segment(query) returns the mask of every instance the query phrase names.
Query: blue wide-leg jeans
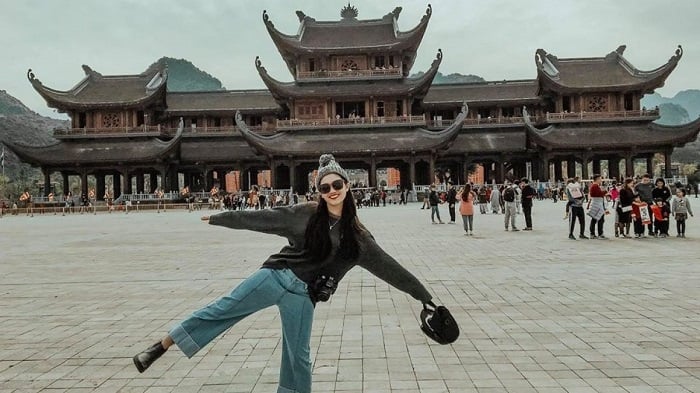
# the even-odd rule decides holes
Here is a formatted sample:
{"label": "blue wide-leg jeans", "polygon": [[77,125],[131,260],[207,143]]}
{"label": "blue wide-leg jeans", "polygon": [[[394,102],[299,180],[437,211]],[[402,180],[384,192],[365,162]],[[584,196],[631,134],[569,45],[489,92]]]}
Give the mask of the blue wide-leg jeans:
{"label": "blue wide-leg jeans", "polygon": [[195,312],[191,316],[172,328],[169,335],[184,354],[190,358],[216,337],[247,316],[273,305],[278,305],[282,324],[282,342],[283,346],[278,393],[311,393],[311,383],[310,338],[313,319],[314,307],[308,295],[307,285],[302,281],[289,269],[278,270],[262,268],[241,283],[228,295]]}

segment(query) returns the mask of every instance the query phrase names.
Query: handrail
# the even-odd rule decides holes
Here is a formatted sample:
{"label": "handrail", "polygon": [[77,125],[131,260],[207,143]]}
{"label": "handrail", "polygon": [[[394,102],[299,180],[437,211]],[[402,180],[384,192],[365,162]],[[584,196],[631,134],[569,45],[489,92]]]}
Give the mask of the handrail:
{"label": "handrail", "polygon": [[[474,126],[487,125],[512,124],[524,124],[524,117],[490,117],[486,118],[478,117],[476,118],[466,118],[463,122],[462,128],[466,128]],[[445,120],[438,119],[434,119],[429,122],[429,126],[434,127],[446,127],[451,125],[455,122],[453,119]]]}
{"label": "handrail", "polygon": [[378,77],[389,76],[402,76],[401,68],[395,67],[393,68],[379,68],[363,70],[356,70],[352,69],[344,70],[332,70],[310,71],[299,71],[297,74],[297,79],[315,79],[338,78]]}
{"label": "handrail", "polygon": [[137,134],[160,133],[164,128],[159,125],[154,126],[119,127],[108,127],[90,128],[86,127],[80,128],[57,128],[53,130],[55,136],[91,135],[120,134]]}
{"label": "handrail", "polygon": [[605,112],[569,112],[547,113],[546,116],[546,121],[550,122],[565,121],[590,120],[603,119],[635,118],[658,117],[660,113],[658,109],[649,110],[643,109],[641,110]]}
{"label": "handrail", "polygon": [[305,119],[295,119],[277,120],[277,129],[283,129],[301,127],[309,128],[318,127],[341,126],[370,125],[392,125],[396,124],[425,125],[426,123],[425,115],[419,116],[378,117],[333,118]]}

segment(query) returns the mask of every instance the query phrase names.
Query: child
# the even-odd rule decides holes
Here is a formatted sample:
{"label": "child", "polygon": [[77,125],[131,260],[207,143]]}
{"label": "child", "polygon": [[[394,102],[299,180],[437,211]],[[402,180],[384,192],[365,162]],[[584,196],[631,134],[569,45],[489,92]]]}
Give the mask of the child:
{"label": "child", "polygon": [[643,237],[644,231],[644,226],[651,223],[651,217],[650,217],[647,203],[642,201],[639,194],[635,194],[634,198],[634,202],[632,204],[632,215],[634,226],[635,238],[639,238]]}
{"label": "child", "polygon": [[686,196],[684,189],[678,188],[676,192],[676,197],[673,202],[672,207],[672,213],[676,219],[677,233],[677,237],[685,238],[685,222],[688,215],[693,216],[692,210],[690,204],[690,202]]}
{"label": "child", "polygon": [[654,222],[654,235],[657,237],[668,237],[669,222],[670,212],[669,206],[665,203],[663,199],[657,198],[651,208],[653,214]]}

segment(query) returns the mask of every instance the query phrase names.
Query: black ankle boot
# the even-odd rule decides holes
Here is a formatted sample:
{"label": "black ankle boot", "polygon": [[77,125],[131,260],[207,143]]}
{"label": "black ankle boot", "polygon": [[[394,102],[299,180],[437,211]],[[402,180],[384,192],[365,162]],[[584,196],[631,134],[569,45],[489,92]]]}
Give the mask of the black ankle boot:
{"label": "black ankle boot", "polygon": [[142,373],[156,360],[163,355],[167,350],[162,346],[161,342],[158,342],[153,345],[142,352],[133,357],[133,361],[138,371]]}

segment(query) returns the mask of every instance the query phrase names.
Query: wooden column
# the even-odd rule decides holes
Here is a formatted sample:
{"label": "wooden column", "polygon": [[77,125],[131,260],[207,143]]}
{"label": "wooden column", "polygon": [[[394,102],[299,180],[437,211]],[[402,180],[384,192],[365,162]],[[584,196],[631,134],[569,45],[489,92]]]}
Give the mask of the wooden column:
{"label": "wooden column", "polygon": [[633,177],[634,175],[634,161],[631,153],[627,153],[624,158],[625,160],[625,176],[629,178]]}
{"label": "wooden column", "polygon": [[653,156],[649,155],[646,158],[646,173],[650,174],[653,178]]}
{"label": "wooden column", "polygon": [[620,158],[616,156],[608,158],[608,174],[609,178],[614,179],[618,181],[620,180],[620,175],[619,168]]}
{"label": "wooden column", "polygon": [[158,174],[155,172],[151,172],[149,176],[149,193],[154,193],[155,191],[158,187]]}
{"label": "wooden column", "polygon": [[292,192],[296,191],[296,164],[293,159],[290,162],[289,169],[290,187],[292,190]]}
{"label": "wooden column", "polygon": [[601,164],[599,159],[594,159],[593,162],[592,168],[593,174],[591,175],[600,174],[601,174]]}
{"label": "wooden column", "polygon": [[63,195],[66,195],[70,189],[69,175],[65,172],[61,172],[63,183],[63,191],[62,189]]}
{"label": "wooden column", "polygon": [[415,156],[413,154],[410,156],[409,163],[409,176],[410,184],[408,188],[412,190],[414,185],[416,182],[416,169],[415,167],[416,163]]}
{"label": "wooden column", "polygon": [[114,194],[113,196],[115,199],[121,196],[121,192],[122,188],[121,185],[122,181],[121,178],[122,176],[118,173],[117,173],[113,175],[113,186]]}
{"label": "wooden column", "polygon": [[87,170],[82,170],[81,175],[81,196],[82,194],[87,195],[88,193],[88,187]]}
{"label": "wooden column", "polygon": [[140,173],[136,174],[136,188],[137,193],[145,193],[145,188],[144,190],[145,184],[145,177],[143,173]]}
{"label": "wooden column", "polygon": [[376,159],[374,155],[373,155],[370,160],[370,164],[369,183],[369,187],[377,187],[376,170],[377,170],[376,163]]}
{"label": "wooden column", "polygon": [[672,149],[669,149],[664,152],[664,163],[665,161],[664,176],[666,178],[671,178],[672,176],[672,164],[671,159]]}
{"label": "wooden column", "polygon": [[435,182],[435,157],[433,153],[430,154],[429,163],[429,179],[430,179],[429,183],[432,184]]}
{"label": "wooden column", "polygon": [[571,158],[570,157],[567,161],[567,177],[570,178],[574,178],[576,175],[576,163],[575,159]]}
{"label": "wooden column", "polygon": [[499,158],[495,163],[495,180],[497,184],[505,183],[504,182],[505,178],[504,177],[504,160],[503,158]]}
{"label": "wooden column", "polygon": [[95,175],[96,181],[96,187],[95,191],[96,195],[96,200],[101,201],[105,200],[104,199],[105,187],[106,180],[105,182],[106,175],[105,175],[101,173]]}

